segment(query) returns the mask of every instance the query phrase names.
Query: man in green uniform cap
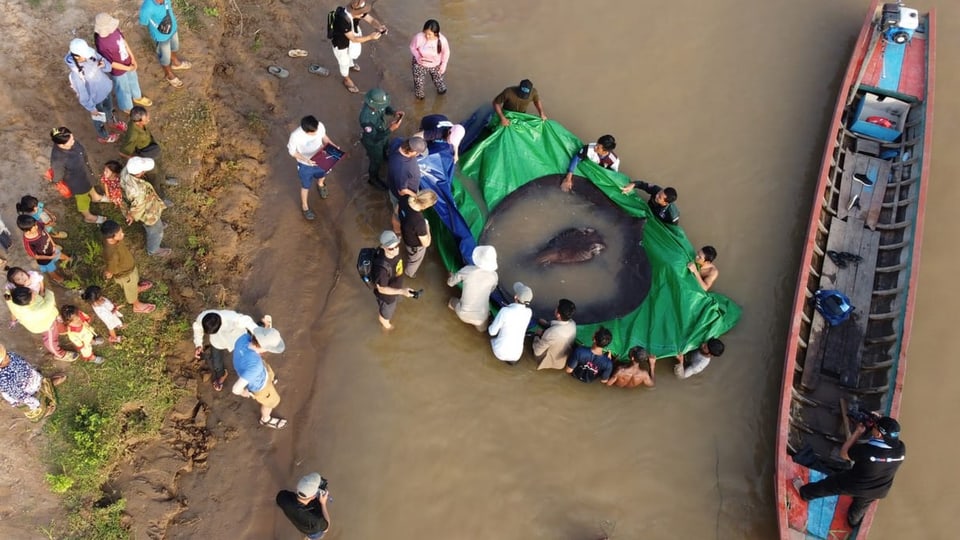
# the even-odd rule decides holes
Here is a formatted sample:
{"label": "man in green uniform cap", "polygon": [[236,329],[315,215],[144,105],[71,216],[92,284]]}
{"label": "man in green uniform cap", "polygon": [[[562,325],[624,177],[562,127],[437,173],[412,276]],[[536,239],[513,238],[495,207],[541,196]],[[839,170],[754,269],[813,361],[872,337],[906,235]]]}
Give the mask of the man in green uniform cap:
{"label": "man in green uniform cap", "polygon": [[[390,106],[390,97],[385,91],[379,88],[373,88],[365,94],[364,105],[360,113],[359,118],[361,129],[361,142],[366,150],[369,161],[369,173],[368,184],[382,190],[387,190],[387,186],[380,176],[380,171],[385,158],[387,145],[390,135],[400,127],[404,113],[400,111],[396,111]],[[390,115],[395,117],[391,123],[387,124],[385,116]]]}

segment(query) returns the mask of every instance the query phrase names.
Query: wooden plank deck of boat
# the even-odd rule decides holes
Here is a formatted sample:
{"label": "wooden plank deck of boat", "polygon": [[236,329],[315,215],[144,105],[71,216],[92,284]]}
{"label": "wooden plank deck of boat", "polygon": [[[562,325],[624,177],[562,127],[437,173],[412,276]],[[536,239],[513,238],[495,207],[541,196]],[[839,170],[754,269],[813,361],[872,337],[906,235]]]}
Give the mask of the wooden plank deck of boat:
{"label": "wooden plank deck of boat", "polygon": [[878,232],[866,228],[863,220],[851,217],[847,222],[835,217],[831,224],[827,250],[858,255],[862,260],[857,263],[848,263],[846,268],[840,268],[828,257],[824,260],[820,283],[820,289],[837,290],[847,295],[856,311],[849,321],[831,328],[817,311],[812,320],[811,337],[808,345],[807,362],[804,366],[801,385],[809,391],[817,387],[823,374],[836,378],[841,386],[856,387],[876,268],[876,258],[880,237]]}
{"label": "wooden plank deck of boat", "polygon": [[928,49],[927,36],[923,33],[918,32],[906,45],[892,44],[882,40],[878,43],[877,49],[871,57],[862,81],[863,86],[875,88],[882,88],[890,85],[884,81],[894,70],[886,65],[893,58],[900,57],[899,53],[893,54],[897,48],[905,48],[902,52],[902,60],[897,60],[899,77],[891,91],[918,99],[922,99],[926,92],[927,70],[926,54]]}

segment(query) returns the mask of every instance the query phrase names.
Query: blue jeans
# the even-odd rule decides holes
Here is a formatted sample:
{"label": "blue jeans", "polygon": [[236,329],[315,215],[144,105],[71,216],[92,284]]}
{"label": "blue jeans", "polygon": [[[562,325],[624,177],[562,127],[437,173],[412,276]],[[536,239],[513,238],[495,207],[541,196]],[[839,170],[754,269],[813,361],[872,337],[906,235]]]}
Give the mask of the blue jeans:
{"label": "blue jeans", "polygon": [[146,236],[146,249],[147,253],[152,255],[160,249],[163,237],[164,225],[162,220],[158,220],[154,225],[144,225]]}
{"label": "blue jeans", "polygon": [[112,77],[114,82],[114,89],[118,106],[121,111],[128,112],[133,108],[133,99],[140,99],[142,96],[138,78],[136,71],[128,71],[121,75]]}
{"label": "blue jeans", "polygon": [[96,120],[92,120],[93,125],[99,138],[106,138],[110,135],[105,127],[106,123],[112,123],[114,119],[114,114],[113,97],[111,93],[101,102],[95,106],[96,110],[104,113],[106,117],[106,122],[101,122]]}
{"label": "blue jeans", "polygon": [[178,33],[174,33],[168,41],[161,42],[157,42],[156,50],[160,65],[166,67],[171,65],[171,53],[179,51],[179,42]]}

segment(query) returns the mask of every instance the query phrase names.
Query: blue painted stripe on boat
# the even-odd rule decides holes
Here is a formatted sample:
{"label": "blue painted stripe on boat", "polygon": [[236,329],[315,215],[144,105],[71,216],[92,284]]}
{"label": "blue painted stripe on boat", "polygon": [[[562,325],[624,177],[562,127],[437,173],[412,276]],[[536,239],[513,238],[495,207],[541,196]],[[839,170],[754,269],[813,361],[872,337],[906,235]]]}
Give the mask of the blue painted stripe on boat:
{"label": "blue painted stripe on boat", "polygon": [[907,45],[887,42],[885,48],[882,60],[881,73],[877,86],[881,89],[888,91],[898,91],[900,78],[903,67],[903,62]]}
{"label": "blue painted stripe on boat", "polygon": [[[818,538],[824,539],[828,538],[829,533],[835,512],[838,499],[836,495],[812,500],[808,502],[808,517],[806,527],[808,535]],[[810,469],[809,482],[815,482],[826,478],[826,475],[816,470]]]}

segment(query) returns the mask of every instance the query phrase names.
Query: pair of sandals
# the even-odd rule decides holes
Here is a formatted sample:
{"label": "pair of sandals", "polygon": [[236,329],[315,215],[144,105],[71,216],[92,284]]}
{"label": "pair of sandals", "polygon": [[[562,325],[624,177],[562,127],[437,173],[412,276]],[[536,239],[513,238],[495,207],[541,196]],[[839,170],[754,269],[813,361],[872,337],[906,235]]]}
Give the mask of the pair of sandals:
{"label": "pair of sandals", "polygon": [[[270,74],[282,79],[289,77],[289,71],[282,67],[277,65],[270,65],[267,69]],[[328,76],[330,73],[328,69],[318,64],[311,64],[308,68],[308,72],[321,76]]]}
{"label": "pair of sandals", "polygon": [[846,268],[849,263],[857,264],[863,260],[861,256],[847,252],[839,252],[830,250],[827,251],[827,255],[834,264],[839,268]]}

